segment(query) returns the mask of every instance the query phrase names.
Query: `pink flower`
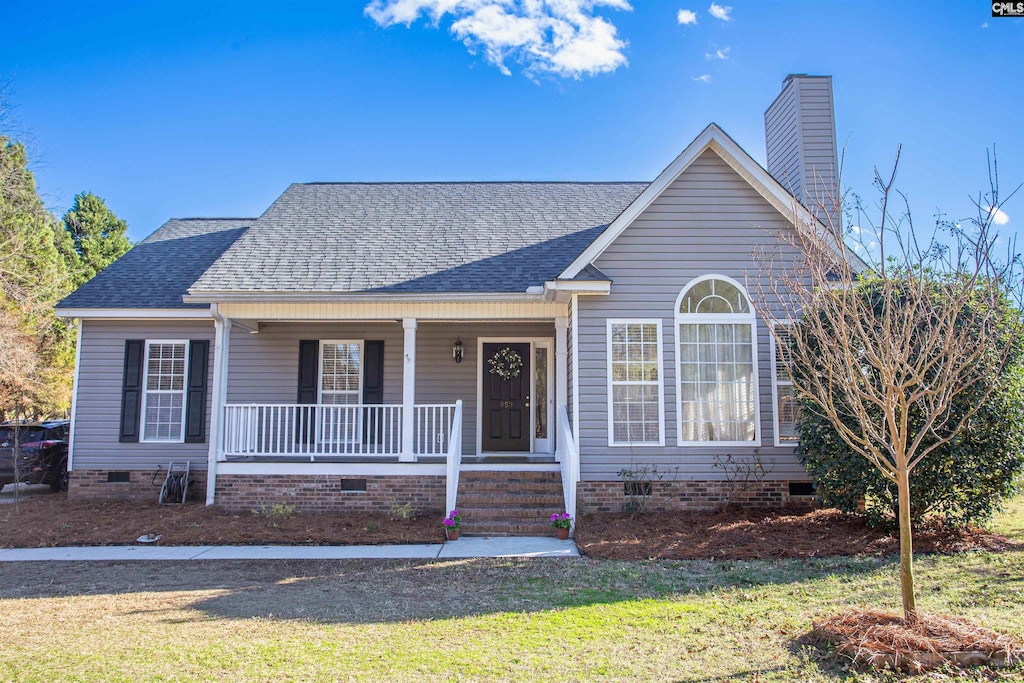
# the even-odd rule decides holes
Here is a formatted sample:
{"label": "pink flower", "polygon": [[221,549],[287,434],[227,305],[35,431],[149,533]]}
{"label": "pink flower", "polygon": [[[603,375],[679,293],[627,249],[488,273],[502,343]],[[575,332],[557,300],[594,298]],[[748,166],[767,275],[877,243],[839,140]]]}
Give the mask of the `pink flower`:
{"label": "pink flower", "polygon": [[550,521],[554,522],[559,520],[559,515],[556,513],[551,516]]}

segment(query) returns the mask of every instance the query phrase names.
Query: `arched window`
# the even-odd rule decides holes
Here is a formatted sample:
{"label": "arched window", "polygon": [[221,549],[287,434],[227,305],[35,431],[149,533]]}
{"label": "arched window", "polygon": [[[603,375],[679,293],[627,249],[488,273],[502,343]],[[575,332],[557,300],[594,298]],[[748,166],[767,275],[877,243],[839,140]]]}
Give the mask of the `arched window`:
{"label": "arched window", "polygon": [[676,316],[678,347],[678,439],[681,446],[709,442],[743,445],[759,444],[759,421],[756,340],[756,318],[744,288],[737,282],[722,275],[708,275],[696,279],[681,292],[677,301]]}

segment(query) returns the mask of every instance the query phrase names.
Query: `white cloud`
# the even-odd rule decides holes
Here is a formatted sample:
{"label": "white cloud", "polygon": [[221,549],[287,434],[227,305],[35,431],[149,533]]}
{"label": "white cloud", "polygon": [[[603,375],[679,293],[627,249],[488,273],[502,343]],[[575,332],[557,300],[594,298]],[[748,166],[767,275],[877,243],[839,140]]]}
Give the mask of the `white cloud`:
{"label": "white cloud", "polygon": [[980,28],[985,29],[986,29],[989,27],[989,23],[986,21],[980,25]]}
{"label": "white cloud", "polygon": [[628,0],[370,0],[363,12],[383,28],[401,24],[408,27],[422,16],[436,27],[448,16],[453,20],[449,31],[472,52],[482,51],[487,59],[508,76],[511,72],[506,62],[512,60],[523,64],[528,73],[546,72],[565,77],[577,78],[611,72],[628,63],[624,53],[627,43],[618,37],[615,25],[593,13],[599,7],[628,11],[633,10]]}
{"label": "white cloud", "polygon": [[709,74],[703,74],[698,76],[692,76],[691,80],[708,84],[712,82],[712,76]]}
{"label": "white cloud", "polygon": [[714,17],[723,21],[727,21],[731,20],[730,14],[732,10],[732,6],[723,6],[712,2],[708,11]]}
{"label": "white cloud", "polygon": [[680,9],[677,14],[677,22],[681,25],[689,25],[696,24],[698,19],[696,12],[688,9]]}
{"label": "white cloud", "polygon": [[721,49],[717,49],[713,52],[705,53],[705,56],[707,60],[717,59],[724,60],[729,58],[730,47],[726,47]]}
{"label": "white cloud", "polygon": [[1000,209],[996,207],[985,207],[985,211],[992,214],[992,222],[997,225],[1006,225],[1010,220],[1008,215]]}

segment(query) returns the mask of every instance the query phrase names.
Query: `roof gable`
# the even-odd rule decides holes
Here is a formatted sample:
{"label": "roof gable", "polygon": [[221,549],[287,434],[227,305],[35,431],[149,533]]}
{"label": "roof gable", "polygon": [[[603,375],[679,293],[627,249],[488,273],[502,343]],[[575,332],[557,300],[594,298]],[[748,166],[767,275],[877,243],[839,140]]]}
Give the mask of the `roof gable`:
{"label": "roof gable", "polygon": [[[809,212],[762,167],[716,124],[712,123],[707,126],[639,196],[559,275],[559,279],[573,279],[592,263],[677,179],[709,148],[719,156],[756,191],[790,222],[795,212],[798,222],[805,226],[812,226],[822,235],[826,234],[824,226]],[[833,245],[833,249],[843,258],[859,261],[845,246]]]}

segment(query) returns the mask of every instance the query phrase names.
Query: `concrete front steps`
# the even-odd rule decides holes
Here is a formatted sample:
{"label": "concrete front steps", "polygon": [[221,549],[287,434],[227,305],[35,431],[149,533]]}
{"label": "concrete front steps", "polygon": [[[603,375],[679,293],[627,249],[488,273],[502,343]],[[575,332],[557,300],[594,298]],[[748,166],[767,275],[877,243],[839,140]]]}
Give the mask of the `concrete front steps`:
{"label": "concrete front steps", "polygon": [[556,471],[462,471],[459,480],[457,506],[463,518],[461,533],[471,536],[557,536],[556,530],[550,524],[550,515],[564,512],[564,503],[561,473]]}

